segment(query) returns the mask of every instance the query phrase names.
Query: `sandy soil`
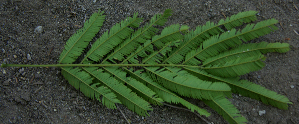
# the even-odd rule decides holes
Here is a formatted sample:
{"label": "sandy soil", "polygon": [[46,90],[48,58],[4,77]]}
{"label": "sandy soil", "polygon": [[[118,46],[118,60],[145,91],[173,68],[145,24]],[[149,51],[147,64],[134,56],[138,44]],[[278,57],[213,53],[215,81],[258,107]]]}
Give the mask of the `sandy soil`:
{"label": "sandy soil", "polygon": [[[276,32],[269,34],[251,42],[267,41],[268,42],[283,42],[291,44],[291,49],[288,53],[282,54],[271,53],[267,54],[266,67],[262,70],[245,75],[244,78],[261,85],[267,88],[287,96],[293,104],[289,106],[289,110],[280,110],[271,106],[265,105],[258,101],[236,95],[231,100],[234,105],[240,110],[242,115],[248,119],[248,123],[257,124],[274,123],[285,124],[299,124],[299,101],[298,97],[299,83],[299,65],[298,58],[299,36],[294,31],[299,32],[298,24],[299,20],[299,14],[298,10],[299,4],[299,0],[222,0],[174,1],[170,0],[160,1],[151,0],[147,1],[123,0],[111,0],[107,1],[99,0],[0,0],[0,62],[27,64],[55,64],[66,41],[76,30],[83,26],[83,23],[91,14],[99,9],[104,10],[107,16],[105,24],[99,34],[103,33],[113,25],[128,16],[132,16],[134,12],[138,12],[140,16],[146,20],[151,18],[155,13],[162,13],[165,9],[169,8],[173,10],[173,15],[167,25],[178,23],[188,25],[194,29],[197,25],[201,25],[208,21],[218,22],[222,18],[247,10],[254,10],[259,11],[259,20],[274,18],[280,21],[279,28]],[[69,85],[67,81],[61,76],[59,68],[0,68],[0,123],[126,123],[120,111],[108,109],[97,101],[89,99]],[[130,111],[120,104],[119,107],[129,120],[133,123],[199,123],[204,122],[194,114],[189,112],[164,106],[153,106],[154,111],[150,112],[150,117],[141,117]],[[210,122],[217,123],[227,123],[224,119],[211,109],[204,105],[198,100],[189,100],[207,110],[213,114],[206,119]],[[265,110],[265,114],[260,116],[258,112]],[[35,30],[37,26],[42,26],[42,30]]]}

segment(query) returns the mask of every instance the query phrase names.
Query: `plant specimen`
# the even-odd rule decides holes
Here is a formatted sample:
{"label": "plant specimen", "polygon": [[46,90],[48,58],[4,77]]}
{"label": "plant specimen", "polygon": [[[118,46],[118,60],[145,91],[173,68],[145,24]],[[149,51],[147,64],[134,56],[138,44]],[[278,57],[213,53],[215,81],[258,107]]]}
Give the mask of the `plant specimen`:
{"label": "plant specimen", "polygon": [[[62,75],[67,79],[69,83],[88,97],[92,99],[96,99],[101,102],[108,108],[115,109],[117,104],[122,104],[126,106],[131,110],[142,116],[147,116],[152,109],[150,104],[159,105],[166,103],[180,104],[194,112],[195,111],[202,115],[209,116],[210,114],[205,110],[183,99],[182,96],[199,99],[223,116],[230,123],[244,123],[247,121],[228,99],[233,93],[252,98],[281,109],[288,109],[288,104],[292,104],[286,97],[249,81],[240,79],[240,76],[250,72],[259,70],[265,66],[263,53],[274,52],[284,53],[290,50],[288,43],[269,43],[265,42],[253,43],[246,43],[246,42],[277,30],[275,24],[279,22],[274,19],[270,19],[255,23],[243,25],[257,20],[256,11],[250,11],[242,12],[215,23],[209,21],[205,25],[196,27],[196,30],[190,30],[187,25],[174,24],[166,27],[161,31],[156,27],[162,27],[171,15],[171,10],[167,9],[163,14],[157,14],[153,16],[149,22],[140,27],[143,20],[137,17],[137,13],[115,25],[108,31],[104,32],[101,37],[96,40],[86,52],[84,51],[98,32],[103,24],[105,17],[101,11],[94,13],[89,20],[85,22],[84,27],[76,32],[66,43],[64,50],[62,52],[56,65],[28,65],[2,64],[1,67],[9,67],[13,66],[24,67],[60,67]],[[236,29],[234,28],[244,25],[243,29]]]}

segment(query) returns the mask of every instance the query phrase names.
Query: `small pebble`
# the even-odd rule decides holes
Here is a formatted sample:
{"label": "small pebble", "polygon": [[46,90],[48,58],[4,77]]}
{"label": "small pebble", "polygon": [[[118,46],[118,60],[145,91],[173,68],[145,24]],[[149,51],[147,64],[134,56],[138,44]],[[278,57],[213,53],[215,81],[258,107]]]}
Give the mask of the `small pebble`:
{"label": "small pebble", "polygon": [[41,26],[37,26],[34,31],[36,33],[42,33],[43,31],[43,27]]}
{"label": "small pebble", "polygon": [[12,56],[15,58],[17,58],[17,56],[15,55]]}
{"label": "small pebble", "polygon": [[54,109],[54,112],[58,111],[56,110],[58,109]]}
{"label": "small pebble", "polygon": [[252,116],[257,117],[258,115],[258,114],[255,109],[252,109],[252,113],[251,111]]}
{"label": "small pebble", "polygon": [[2,49],[2,52],[5,53],[6,52],[5,49]]}
{"label": "small pebble", "polygon": [[30,54],[27,54],[27,59],[30,60],[31,60],[31,58]]}
{"label": "small pebble", "polygon": [[20,68],[22,69],[19,69],[19,73],[20,73],[24,72],[24,68]]}
{"label": "small pebble", "polygon": [[294,88],[294,85],[291,85],[290,88]]}
{"label": "small pebble", "polygon": [[261,116],[265,114],[267,112],[264,110],[260,111],[259,112],[260,117]]}

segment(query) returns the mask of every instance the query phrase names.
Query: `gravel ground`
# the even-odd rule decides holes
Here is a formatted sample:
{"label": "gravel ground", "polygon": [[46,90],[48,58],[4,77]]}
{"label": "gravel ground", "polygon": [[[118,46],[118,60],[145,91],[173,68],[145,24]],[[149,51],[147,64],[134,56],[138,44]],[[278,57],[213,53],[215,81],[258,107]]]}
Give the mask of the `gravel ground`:
{"label": "gravel ground", "polygon": [[[299,102],[298,97],[299,83],[299,64],[298,49],[299,45],[298,36],[295,32],[299,32],[298,24],[299,20],[299,14],[298,10],[299,4],[298,0],[207,0],[174,1],[170,0],[160,1],[150,0],[146,1],[124,0],[111,0],[107,1],[99,0],[0,0],[0,62],[30,64],[55,64],[60,54],[67,39],[78,29],[83,26],[83,22],[90,17],[91,14],[99,9],[104,10],[106,15],[106,20],[99,35],[121,20],[128,16],[132,16],[134,12],[138,12],[140,16],[146,20],[150,19],[155,13],[162,13],[165,9],[169,8],[173,10],[173,15],[171,16],[167,25],[178,23],[189,25],[193,30],[197,25],[201,25],[208,21],[217,22],[222,18],[247,10],[254,10],[259,11],[259,20],[274,18],[280,21],[279,30],[266,36],[264,36],[251,42],[267,41],[268,42],[285,42],[291,44],[291,50],[285,54],[277,54],[275,53],[267,54],[266,67],[262,70],[245,75],[242,77],[279,93],[287,96],[293,104],[289,106],[289,110],[280,110],[271,106],[265,105],[258,101],[236,95],[230,100],[241,112],[241,114],[247,118],[250,124],[274,123],[285,124],[299,124]],[[127,123],[119,110],[108,109],[97,101],[89,99],[70,85],[61,75],[59,68],[0,68],[0,123]],[[141,117],[130,111],[123,106],[119,105],[120,109],[132,123],[204,123],[201,119],[194,114],[189,112],[164,106],[153,106],[153,111],[149,113],[150,117]],[[210,117],[206,118],[209,122],[218,123],[227,123],[221,116],[198,100],[193,100],[188,100],[212,113]],[[258,115],[260,111],[266,113],[262,115]]]}

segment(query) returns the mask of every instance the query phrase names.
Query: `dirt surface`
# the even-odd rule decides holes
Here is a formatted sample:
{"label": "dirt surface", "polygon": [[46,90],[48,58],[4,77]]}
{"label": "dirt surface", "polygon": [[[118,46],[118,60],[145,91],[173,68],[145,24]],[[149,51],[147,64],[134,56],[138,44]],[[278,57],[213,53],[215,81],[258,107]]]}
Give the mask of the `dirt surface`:
{"label": "dirt surface", "polygon": [[[176,1],[168,0],[163,1],[147,0],[149,1],[122,0],[107,1],[99,0],[0,0],[0,63],[31,64],[54,64],[56,63],[66,41],[78,29],[83,26],[83,22],[90,17],[91,14],[99,9],[104,10],[106,15],[106,20],[99,35],[121,20],[128,16],[132,16],[134,12],[138,12],[140,16],[147,20],[157,13],[161,13],[168,8],[172,9],[173,13],[167,25],[178,23],[188,25],[193,29],[198,25],[202,25],[207,21],[217,22],[222,18],[247,10],[254,10],[259,11],[258,21],[274,18],[280,21],[279,30],[250,42],[258,42],[262,41],[273,42],[283,42],[291,44],[291,50],[284,54],[277,54],[275,53],[267,54],[266,65],[261,71],[253,72],[242,77],[279,93],[287,96],[293,104],[289,106],[289,110],[281,110],[271,106],[265,105],[258,101],[236,95],[231,100],[234,105],[240,110],[242,115],[248,119],[248,123],[257,124],[275,123],[284,124],[299,124],[299,98],[298,100],[299,80],[299,49],[299,35],[293,31],[299,32],[299,14],[298,10],[299,4],[299,0],[212,0],[208,1],[204,0]],[[108,109],[97,101],[89,99],[70,85],[61,75],[59,68],[1,68],[0,77],[0,123],[127,123],[119,110]],[[194,114],[189,112],[164,106],[153,106],[153,111],[149,113],[150,117],[141,117],[130,111],[123,106],[119,105],[120,109],[132,123],[205,123]],[[218,123],[227,123],[221,116],[198,100],[189,100],[212,113],[210,117],[206,118],[209,122]],[[265,110],[265,114],[259,116],[259,111]]]}

